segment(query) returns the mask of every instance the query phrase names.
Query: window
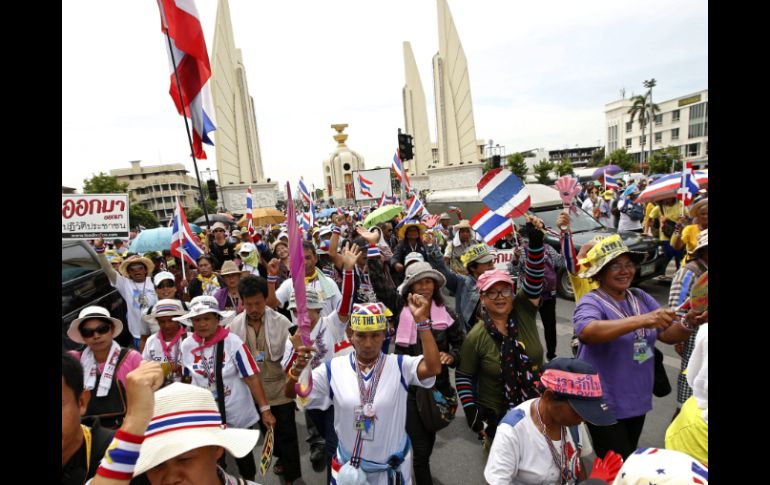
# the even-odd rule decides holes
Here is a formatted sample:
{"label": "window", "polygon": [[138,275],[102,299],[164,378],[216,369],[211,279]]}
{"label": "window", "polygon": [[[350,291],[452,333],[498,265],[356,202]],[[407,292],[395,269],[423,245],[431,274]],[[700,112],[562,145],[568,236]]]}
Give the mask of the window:
{"label": "window", "polygon": [[693,138],[703,136],[705,135],[705,123],[699,123],[697,124],[691,124],[689,127],[688,138]]}
{"label": "window", "polygon": [[701,103],[694,106],[690,107],[690,120],[701,118],[704,118],[706,115],[706,103]]}
{"label": "window", "polygon": [[627,148],[631,148],[632,144],[632,138],[626,138],[625,141],[625,147]]}
{"label": "window", "polygon": [[700,143],[695,143],[691,144],[688,144],[686,148],[686,156],[689,157],[693,157],[698,156],[699,152],[699,147]]}
{"label": "window", "polygon": [[655,143],[661,143],[662,141],[662,132],[658,132],[654,134],[654,139]]}
{"label": "window", "polygon": [[633,122],[631,121],[627,122],[626,123],[626,131],[627,133],[632,131]]}
{"label": "window", "polygon": [[99,264],[93,259],[88,251],[82,245],[62,245],[62,283],[69,281],[100,269]]}
{"label": "window", "polygon": [[676,128],[671,130],[671,139],[674,140],[678,140],[679,138],[679,128]]}
{"label": "window", "polygon": [[662,124],[663,120],[663,115],[661,114],[659,114],[655,116],[655,125],[659,125]]}
{"label": "window", "polygon": [[608,126],[608,151],[611,152],[618,148],[618,125]]}
{"label": "window", "polygon": [[680,120],[680,110],[677,109],[672,112],[672,122],[675,122]]}

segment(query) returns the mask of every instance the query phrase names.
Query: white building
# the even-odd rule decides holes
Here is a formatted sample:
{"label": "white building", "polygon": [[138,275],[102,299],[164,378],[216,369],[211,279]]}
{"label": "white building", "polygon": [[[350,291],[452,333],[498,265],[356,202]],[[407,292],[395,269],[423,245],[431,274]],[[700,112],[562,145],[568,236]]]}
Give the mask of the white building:
{"label": "white building", "polygon": [[[652,136],[649,123],[645,129],[645,162],[649,152],[649,139],[653,140],[653,151],[664,149],[672,145],[679,148],[684,160],[692,161],[695,168],[704,168],[708,166],[708,88],[701,91],[665,101],[652,100],[660,108],[652,125]],[[632,99],[622,99],[605,105],[607,133],[606,154],[623,147],[639,161],[642,144],[642,133],[638,118],[632,122],[628,112],[633,104]]]}

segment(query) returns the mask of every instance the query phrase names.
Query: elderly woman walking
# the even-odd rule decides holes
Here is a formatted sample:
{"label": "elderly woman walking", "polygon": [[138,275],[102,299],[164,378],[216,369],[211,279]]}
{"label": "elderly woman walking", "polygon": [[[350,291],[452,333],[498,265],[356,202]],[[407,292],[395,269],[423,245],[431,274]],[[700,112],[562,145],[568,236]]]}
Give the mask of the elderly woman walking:
{"label": "elderly woman walking", "polygon": [[583,269],[579,276],[585,278],[590,277],[599,282],[600,287],[585,295],[576,306],[573,317],[575,332],[580,341],[577,357],[593,365],[602,377],[605,401],[619,422],[606,428],[588,425],[597,456],[603,457],[610,449],[627,458],[636,448],[644,423],[646,413],[652,409],[652,393],[654,373],[654,347],[656,340],[671,344],[686,340],[694,330],[676,321],[674,310],[660,308],[655,299],[640,289],[630,289],[636,270],[636,265],[642,261],[643,254],[631,252],[623,243],[619,235],[615,234],[602,240],[590,250],[581,265]]}
{"label": "elderly woman walking", "polygon": [[187,336],[185,328],[177,321],[172,318],[181,316],[187,313],[181,301],[173,299],[161,299],[153,308],[151,313],[144,316],[143,320],[151,325],[160,329],[148,338],[142,354],[144,360],[170,364],[170,375],[166,376],[166,381],[181,382],[183,374],[182,368],[181,347],[183,341]]}

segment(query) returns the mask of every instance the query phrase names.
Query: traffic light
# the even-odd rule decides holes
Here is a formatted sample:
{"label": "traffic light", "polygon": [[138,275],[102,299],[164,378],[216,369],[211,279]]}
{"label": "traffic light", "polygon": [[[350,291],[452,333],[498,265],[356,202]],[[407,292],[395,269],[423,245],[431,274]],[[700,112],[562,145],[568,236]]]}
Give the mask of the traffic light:
{"label": "traffic light", "polygon": [[210,199],[215,201],[218,200],[217,188],[215,180],[211,179],[210,178],[207,182],[208,190]]}
{"label": "traffic light", "polygon": [[399,131],[398,137],[399,155],[402,161],[409,160],[413,160],[413,147],[412,142],[413,138],[412,135],[401,133]]}
{"label": "traffic light", "polygon": [[492,167],[493,169],[498,168],[501,166],[501,156],[499,155],[493,155],[492,160]]}

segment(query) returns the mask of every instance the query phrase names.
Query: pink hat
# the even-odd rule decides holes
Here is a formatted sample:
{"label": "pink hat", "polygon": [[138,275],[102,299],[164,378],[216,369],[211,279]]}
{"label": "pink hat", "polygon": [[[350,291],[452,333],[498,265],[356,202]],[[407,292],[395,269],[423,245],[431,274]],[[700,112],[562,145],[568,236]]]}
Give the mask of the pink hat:
{"label": "pink hat", "polygon": [[496,283],[500,282],[504,282],[511,285],[513,288],[514,283],[509,274],[503,270],[497,269],[489,270],[485,272],[478,278],[477,285],[479,291],[484,291],[486,290]]}

